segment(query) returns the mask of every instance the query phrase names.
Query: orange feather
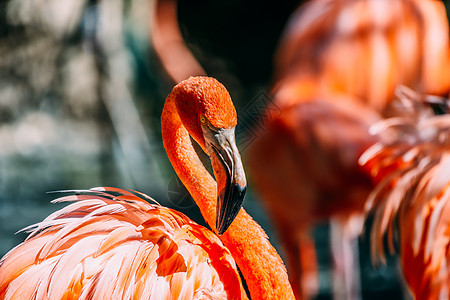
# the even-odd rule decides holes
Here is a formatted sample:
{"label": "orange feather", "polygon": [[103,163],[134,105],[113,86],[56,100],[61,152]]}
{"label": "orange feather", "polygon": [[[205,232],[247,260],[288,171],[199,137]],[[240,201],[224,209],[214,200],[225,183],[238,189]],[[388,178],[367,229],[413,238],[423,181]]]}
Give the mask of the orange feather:
{"label": "orange feather", "polygon": [[374,213],[374,221],[371,234],[372,259],[380,258],[383,263],[385,259],[383,236],[387,231],[390,252],[395,252],[394,239],[398,239],[403,273],[407,283],[416,299],[437,299],[448,298],[450,285],[450,265],[448,261],[450,240],[450,119],[450,115],[434,116],[430,108],[424,104],[420,95],[404,88],[399,90],[400,103],[396,103],[397,113],[395,117],[381,121],[373,130],[378,132],[381,140],[367,151],[361,158],[361,163],[371,171],[374,181],[378,183],[367,204],[367,210]]}

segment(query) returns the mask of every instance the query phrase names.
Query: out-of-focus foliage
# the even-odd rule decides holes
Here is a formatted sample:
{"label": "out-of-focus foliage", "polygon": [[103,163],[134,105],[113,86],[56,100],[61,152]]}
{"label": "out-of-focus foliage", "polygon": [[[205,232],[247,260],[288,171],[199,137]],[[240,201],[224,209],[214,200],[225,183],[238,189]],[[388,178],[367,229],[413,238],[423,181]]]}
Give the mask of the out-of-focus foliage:
{"label": "out-of-focus foliage", "polygon": [[159,119],[154,121],[154,115],[159,115],[159,106],[153,107],[152,97],[157,97],[159,91],[154,77],[147,76],[146,87],[155,90],[153,94],[145,94],[145,89],[136,89],[136,74],[150,72],[151,57],[148,53],[148,21],[151,16],[152,1],[132,1],[110,0],[98,1],[70,0],[20,1],[12,0],[1,4],[0,56],[0,235],[2,240],[0,251],[3,254],[22,239],[23,235],[16,235],[14,240],[10,239],[15,231],[42,218],[57,207],[49,205],[50,196],[45,195],[46,191],[73,188],[86,188],[98,185],[111,185],[144,190],[156,196],[163,193],[163,183],[157,160],[165,154],[159,141],[154,141],[152,126],[159,126]]}

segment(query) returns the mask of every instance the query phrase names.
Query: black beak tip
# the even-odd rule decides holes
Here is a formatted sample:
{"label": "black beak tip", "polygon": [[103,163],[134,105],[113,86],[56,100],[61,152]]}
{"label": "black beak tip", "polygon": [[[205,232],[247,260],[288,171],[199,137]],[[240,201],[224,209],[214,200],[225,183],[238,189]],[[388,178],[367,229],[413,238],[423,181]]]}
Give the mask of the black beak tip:
{"label": "black beak tip", "polygon": [[[222,235],[227,230],[234,220],[239,212],[243,202],[247,187],[245,186],[243,187],[237,184],[232,184],[229,197],[222,195],[219,198],[223,200],[218,203],[217,212],[216,227],[218,235]],[[224,200],[228,198],[228,201]]]}

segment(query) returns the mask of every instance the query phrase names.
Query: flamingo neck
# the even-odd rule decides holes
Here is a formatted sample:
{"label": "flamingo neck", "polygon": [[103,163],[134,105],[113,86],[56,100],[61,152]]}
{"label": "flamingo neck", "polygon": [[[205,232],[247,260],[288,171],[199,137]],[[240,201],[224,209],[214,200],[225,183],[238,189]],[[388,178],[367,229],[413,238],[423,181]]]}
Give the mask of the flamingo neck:
{"label": "flamingo neck", "polygon": [[[288,278],[285,266],[278,254],[269,241],[264,231],[242,208],[229,228],[220,238],[224,244],[228,248],[240,269],[247,283],[252,299],[295,299]],[[188,132],[182,123],[177,111],[174,96],[168,95],[162,114],[162,131],[163,141],[168,157],[180,179],[186,187],[198,206],[204,218],[211,228],[215,231],[217,188],[216,182],[203,165],[193,147]]]}

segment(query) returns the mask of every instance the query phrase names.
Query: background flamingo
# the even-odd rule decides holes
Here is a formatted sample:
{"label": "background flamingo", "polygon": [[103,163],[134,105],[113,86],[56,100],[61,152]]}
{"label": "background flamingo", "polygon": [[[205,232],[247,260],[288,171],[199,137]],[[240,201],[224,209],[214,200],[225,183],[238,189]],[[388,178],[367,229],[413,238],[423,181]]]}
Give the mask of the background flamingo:
{"label": "background flamingo", "polygon": [[395,253],[395,241],[398,241],[402,270],[406,281],[415,299],[445,299],[449,297],[449,238],[450,172],[450,104],[443,101],[439,104],[435,97],[432,105],[438,105],[448,113],[444,115],[435,115],[423,96],[403,87],[398,93],[400,101],[396,102],[397,115],[375,125],[373,131],[379,133],[380,141],[373,146],[361,157],[361,161],[370,171],[377,185],[368,202],[367,209],[375,214],[371,235],[371,243],[372,255],[375,263],[379,257],[385,263],[383,236],[387,233],[390,252]]}
{"label": "background flamingo", "polygon": [[[376,140],[369,133],[369,126],[379,118],[376,113],[346,98],[329,98],[325,100],[319,97],[285,108],[280,116],[272,118],[265,123],[265,130],[254,144],[248,157],[254,181],[267,205],[278,228],[283,242],[287,249],[288,267],[293,285],[299,285],[301,279],[306,287],[297,291],[310,298],[316,274],[314,242],[308,235],[310,226],[333,216],[348,228],[339,236],[348,240],[358,235],[358,219],[349,218],[363,211],[364,201],[372,188],[369,178],[357,164],[358,156]],[[337,258],[342,269],[351,269],[350,278],[358,280],[353,270],[354,257],[341,258]]]}
{"label": "background flamingo", "polygon": [[305,286],[302,291],[308,296],[315,288],[310,279],[315,276],[316,268],[309,257],[305,259],[315,248],[307,234],[308,227],[322,220],[333,218],[332,231],[332,243],[336,267],[334,282],[336,297],[344,299],[358,298],[359,280],[357,256],[351,250],[351,242],[359,232],[365,199],[372,188],[369,177],[358,165],[358,156],[376,139],[370,136],[367,128],[383,115],[387,115],[392,100],[395,87],[401,83],[439,94],[449,91],[449,50],[448,27],[443,4],[435,1],[376,1],[311,1],[303,6],[293,15],[277,53],[275,80],[273,91],[274,103],[269,107],[264,127],[259,133],[259,140],[253,144],[248,158],[255,184],[270,210],[277,225],[288,255],[288,267],[293,285],[298,285],[301,277]]}
{"label": "background flamingo", "polygon": [[[8,299],[17,297],[36,298],[109,297],[113,296],[155,298],[163,295],[173,298],[246,298],[234,262],[229,253],[235,257],[246,280],[252,297],[256,299],[294,299],[282,261],[268,241],[264,232],[245,211],[240,209],[245,192],[246,181],[239,155],[234,139],[234,128],[236,124],[236,112],[226,89],[214,79],[205,77],[189,79],[177,85],[167,99],[161,118],[164,144],[174,168],[197,202],[206,220],[220,235],[229,250],[223,247],[215,235],[194,223],[180,213],[143,201],[148,196],[110,188],[93,189],[90,195],[70,196],[56,201],[77,201],[34,226],[28,239],[5,256],[0,262],[0,295]],[[190,139],[191,135],[210,156],[217,184],[198,158]],[[120,193],[116,198],[112,193]],[[236,216],[236,221],[228,228]]]}
{"label": "background flamingo", "polygon": [[277,105],[286,105],[300,101],[297,95],[319,90],[323,93],[339,93],[350,94],[381,113],[394,97],[394,91],[399,84],[410,86],[418,86],[429,94],[447,94],[450,86],[448,74],[449,54],[449,31],[444,4],[438,1],[426,0],[373,1],[367,0],[359,1],[347,0],[327,1],[312,1],[302,6],[292,15],[278,49],[276,57],[275,88],[277,95]]}
{"label": "background flamingo", "polygon": [[153,22],[150,23],[150,38],[153,44],[153,48],[157,54],[166,73],[174,83],[180,82],[190,76],[198,76],[207,74],[203,69],[186,46],[180,31],[178,20],[177,7],[177,1],[173,0],[157,0],[151,12]]}

